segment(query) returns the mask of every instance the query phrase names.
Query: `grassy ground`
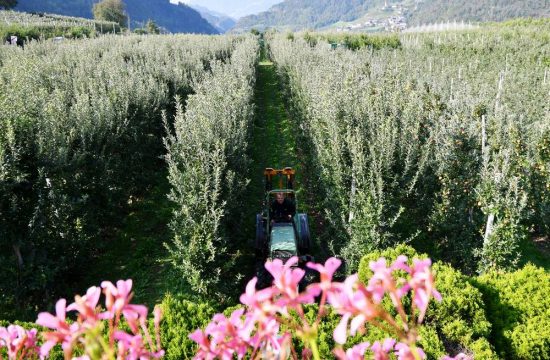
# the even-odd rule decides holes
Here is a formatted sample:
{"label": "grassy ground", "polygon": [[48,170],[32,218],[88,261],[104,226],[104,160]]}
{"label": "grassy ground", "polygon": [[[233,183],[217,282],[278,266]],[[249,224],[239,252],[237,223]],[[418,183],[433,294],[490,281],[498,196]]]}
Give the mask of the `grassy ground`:
{"label": "grassy ground", "polygon": [[161,302],[164,294],[181,286],[173,280],[175,276],[171,272],[171,266],[167,260],[168,254],[163,244],[171,240],[171,232],[168,227],[172,212],[171,204],[167,197],[169,190],[169,185],[164,173],[158,177],[156,185],[142,198],[129,201],[130,210],[120,228],[116,229],[110,244],[93,262],[93,266],[88,272],[82,283],[88,286],[99,285],[102,280],[115,281],[121,279],[134,279],[134,303],[143,303],[151,308],[157,303]]}
{"label": "grassy ground", "polygon": [[251,248],[255,229],[255,214],[262,210],[264,194],[264,185],[263,172],[266,167],[279,168],[290,166],[296,170],[296,193],[298,206],[296,211],[308,214],[310,222],[313,244],[312,255],[319,259],[327,258],[327,250],[325,244],[327,236],[322,211],[320,207],[318,187],[315,170],[310,161],[309,147],[306,139],[302,138],[299,125],[293,117],[285,98],[285,93],[276,70],[276,66],[267,58],[266,54],[262,50],[262,57],[257,69],[256,96],[255,94],[256,115],[251,146],[252,165],[248,177],[251,181],[250,190],[247,196],[247,221],[245,226],[247,230]]}
{"label": "grassy ground", "polygon": [[251,176],[252,188],[259,190],[259,195],[263,194],[263,171],[266,167],[281,168],[288,166],[294,167],[300,175],[299,162],[296,155],[296,137],[293,126],[287,114],[280,89],[275,65],[263,56],[257,70],[257,82],[255,99],[256,109],[256,115],[253,133],[253,142],[251,146],[251,152],[253,164]]}
{"label": "grassy ground", "polygon": [[265,168],[270,167],[280,169],[286,167],[294,167],[298,173],[296,181],[298,204],[298,211],[302,210],[300,199],[301,190],[300,181],[300,163],[296,155],[296,138],[291,121],[286,111],[278,78],[274,64],[267,59],[264,50],[257,68],[257,75],[254,101],[256,106],[254,124],[250,146],[251,165],[247,177],[251,180],[244,200],[243,215],[240,238],[244,240],[246,248],[244,250],[245,256],[242,261],[247,273],[244,280],[248,281],[254,274],[253,266],[256,261],[253,251],[253,243],[255,235],[255,217],[263,208],[265,186],[263,173]]}

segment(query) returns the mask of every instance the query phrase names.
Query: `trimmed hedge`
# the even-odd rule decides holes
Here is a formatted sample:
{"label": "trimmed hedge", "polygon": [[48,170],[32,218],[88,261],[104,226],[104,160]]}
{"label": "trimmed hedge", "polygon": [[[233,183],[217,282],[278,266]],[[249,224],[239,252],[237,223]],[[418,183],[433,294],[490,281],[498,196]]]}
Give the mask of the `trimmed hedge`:
{"label": "trimmed hedge", "polygon": [[[436,288],[442,294],[443,302],[432,301],[426,314],[424,325],[421,330],[422,339],[420,343],[427,354],[428,358],[437,359],[446,353],[453,355],[462,352],[473,354],[476,359],[497,359],[488,339],[491,331],[491,324],[487,319],[485,312],[485,306],[481,292],[470,283],[470,279],[451,267],[437,262],[433,267],[436,274]],[[426,258],[427,255],[419,254],[411,247],[404,245],[398,245],[397,247],[368,254],[362,258],[359,268],[359,277],[362,282],[366,282],[372,274],[369,268],[369,262],[384,256],[389,263],[394,261],[400,255],[405,255],[411,260],[415,258]]]}
{"label": "trimmed hedge", "polygon": [[493,325],[491,337],[501,357],[508,359],[550,359],[550,275],[545,269],[529,264],[522,269],[509,273],[502,273],[492,272],[477,278],[476,284],[483,293],[489,318]]}
{"label": "trimmed hedge", "polygon": [[182,296],[174,296],[169,294],[163,300],[161,306],[163,313],[163,319],[161,323],[161,339],[162,347],[165,351],[165,359],[183,359],[192,358],[196,352],[197,346],[188,336],[198,328],[204,329],[211,320],[216,311],[210,304],[204,303],[199,303]]}

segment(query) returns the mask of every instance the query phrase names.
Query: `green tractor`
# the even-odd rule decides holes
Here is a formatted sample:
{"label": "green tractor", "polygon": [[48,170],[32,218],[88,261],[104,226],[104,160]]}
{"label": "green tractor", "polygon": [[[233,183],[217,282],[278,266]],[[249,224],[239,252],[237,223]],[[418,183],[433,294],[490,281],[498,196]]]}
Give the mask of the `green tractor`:
{"label": "green tractor", "polygon": [[[294,188],[295,169],[288,167],[281,170],[269,168],[264,170],[265,182],[265,196],[262,212],[256,215],[256,225],[255,248],[258,266],[256,270],[260,287],[262,282],[269,282],[269,278],[263,268],[263,263],[267,260],[281,259],[284,263],[293,256],[299,257],[301,266],[314,259],[309,254],[311,250],[311,238],[307,214],[296,212],[297,197]],[[274,189],[274,183],[278,181],[278,187]]]}

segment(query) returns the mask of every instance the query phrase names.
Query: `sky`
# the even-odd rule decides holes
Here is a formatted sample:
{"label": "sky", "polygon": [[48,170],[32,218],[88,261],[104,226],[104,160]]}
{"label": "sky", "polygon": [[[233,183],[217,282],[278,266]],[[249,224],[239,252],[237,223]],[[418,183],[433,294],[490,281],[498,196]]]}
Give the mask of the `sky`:
{"label": "sky", "polygon": [[173,3],[182,2],[193,5],[197,5],[208,8],[208,9],[219,12],[237,19],[243,16],[254,14],[267,10],[272,6],[283,1],[284,0],[169,0]]}

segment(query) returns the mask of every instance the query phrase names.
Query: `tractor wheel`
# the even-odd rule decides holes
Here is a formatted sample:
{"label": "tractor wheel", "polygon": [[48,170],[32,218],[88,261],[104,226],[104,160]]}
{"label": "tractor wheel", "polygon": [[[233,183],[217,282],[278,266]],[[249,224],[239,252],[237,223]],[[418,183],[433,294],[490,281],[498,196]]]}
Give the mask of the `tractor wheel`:
{"label": "tractor wheel", "polygon": [[260,290],[271,286],[273,281],[273,277],[271,275],[265,268],[265,260],[258,260],[256,261],[255,270],[255,276],[257,277],[256,290]]}
{"label": "tractor wheel", "polygon": [[265,221],[264,220],[261,214],[257,214],[256,217],[256,227],[255,248],[256,252],[261,254],[265,253],[267,244],[266,243]]}
{"label": "tractor wheel", "polygon": [[308,221],[307,214],[298,214],[298,218],[299,232],[300,235],[299,240],[299,249],[302,254],[309,253],[311,248],[311,238],[310,234]]}

